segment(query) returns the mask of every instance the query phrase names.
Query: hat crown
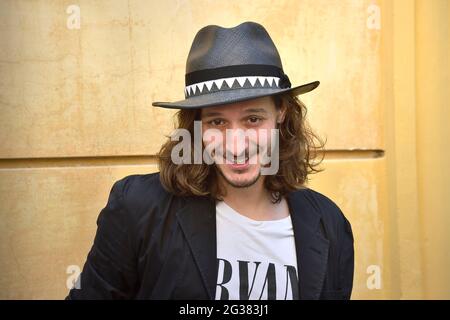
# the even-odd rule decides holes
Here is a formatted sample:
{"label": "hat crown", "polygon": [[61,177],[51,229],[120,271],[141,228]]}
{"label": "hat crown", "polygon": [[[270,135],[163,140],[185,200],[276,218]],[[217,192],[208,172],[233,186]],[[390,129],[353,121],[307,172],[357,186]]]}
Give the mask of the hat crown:
{"label": "hat crown", "polygon": [[245,22],[235,27],[226,28],[215,25],[210,25],[199,30],[194,39],[186,63],[186,74],[197,71],[231,66],[244,65],[270,65],[282,69],[282,64],[280,56],[274,43],[265,28],[260,24],[253,22]]}
{"label": "hat crown", "polygon": [[293,95],[298,95],[311,91],[319,85],[318,81],[291,88],[291,83],[288,76],[284,73],[280,56],[274,43],[265,28],[257,23],[248,21],[231,28],[226,28],[215,25],[209,25],[199,30],[193,40],[186,62],[185,85],[184,91],[185,99],[177,102],[153,102],[154,106],[170,108],[199,108],[225,104],[277,94],[286,93]]}

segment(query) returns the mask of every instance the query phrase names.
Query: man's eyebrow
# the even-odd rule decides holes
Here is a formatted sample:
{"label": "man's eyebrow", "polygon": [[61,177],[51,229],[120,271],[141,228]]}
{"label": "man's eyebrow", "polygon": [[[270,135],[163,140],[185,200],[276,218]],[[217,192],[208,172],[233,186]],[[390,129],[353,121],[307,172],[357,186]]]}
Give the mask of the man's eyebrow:
{"label": "man's eyebrow", "polygon": [[223,114],[217,111],[204,111],[202,115],[202,117],[209,117],[220,116]]}
{"label": "man's eyebrow", "polygon": [[[267,114],[267,110],[263,108],[248,108],[243,110],[243,113],[262,113]],[[222,116],[222,113],[218,111],[204,111],[202,115],[202,117],[208,118],[206,117]]]}
{"label": "man's eyebrow", "polygon": [[268,113],[266,109],[262,108],[247,108],[249,109],[245,109],[244,112],[249,113],[264,113],[264,114]]}

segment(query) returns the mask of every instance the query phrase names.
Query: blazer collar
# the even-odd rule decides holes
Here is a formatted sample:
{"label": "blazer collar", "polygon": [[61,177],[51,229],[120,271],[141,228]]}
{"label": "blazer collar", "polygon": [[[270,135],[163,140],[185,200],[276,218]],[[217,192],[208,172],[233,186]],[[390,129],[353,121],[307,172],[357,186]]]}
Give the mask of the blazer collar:
{"label": "blazer collar", "polygon": [[299,295],[301,299],[319,299],[322,289],[327,269],[329,245],[329,240],[322,236],[320,230],[322,222],[321,219],[320,209],[311,202],[310,197],[307,196],[308,190],[304,189],[290,193],[287,198],[290,210],[294,233],[297,257],[297,265],[299,280]]}
{"label": "blazer collar", "polygon": [[[306,196],[307,190],[303,189],[290,193],[287,197],[290,210],[294,233],[297,258],[297,265],[299,280],[299,295],[301,299],[319,299],[327,269],[329,241],[320,234],[319,230],[321,217],[319,209]],[[215,299],[215,295],[217,276],[217,249],[215,200],[208,197],[188,197],[186,204],[176,214],[180,225],[190,247],[197,266],[210,299]]]}
{"label": "blazer collar", "polygon": [[215,300],[215,290],[217,279],[217,249],[215,200],[208,197],[187,197],[187,204],[179,210],[176,214],[181,228],[187,240],[200,273],[205,287],[211,300]]}

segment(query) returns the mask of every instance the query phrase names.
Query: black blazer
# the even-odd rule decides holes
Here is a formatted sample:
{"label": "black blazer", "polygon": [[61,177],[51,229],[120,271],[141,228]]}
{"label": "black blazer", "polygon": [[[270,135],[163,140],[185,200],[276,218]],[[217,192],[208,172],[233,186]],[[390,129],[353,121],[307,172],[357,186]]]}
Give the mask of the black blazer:
{"label": "black blazer", "polygon": [[[180,197],[166,191],[160,182],[158,173],[141,175],[131,175],[115,182],[111,190],[106,207],[101,210],[97,222],[97,230],[94,241],[79,279],[80,289],[71,289],[66,299],[215,299],[217,273],[215,201],[209,197]],[[287,198],[293,223],[299,278],[299,299],[349,299],[351,294],[354,269],[354,252],[351,226],[335,203],[324,195],[307,188],[290,193]]]}

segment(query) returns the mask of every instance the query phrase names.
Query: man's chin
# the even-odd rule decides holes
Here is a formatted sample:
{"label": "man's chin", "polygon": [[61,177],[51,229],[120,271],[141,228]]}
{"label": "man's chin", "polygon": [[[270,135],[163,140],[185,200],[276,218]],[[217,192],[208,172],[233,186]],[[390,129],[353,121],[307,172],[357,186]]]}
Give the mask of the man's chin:
{"label": "man's chin", "polygon": [[251,186],[255,184],[258,180],[260,176],[259,172],[254,173],[246,172],[238,173],[240,172],[224,172],[220,169],[218,169],[219,172],[225,182],[233,187],[238,188],[246,188]]}

